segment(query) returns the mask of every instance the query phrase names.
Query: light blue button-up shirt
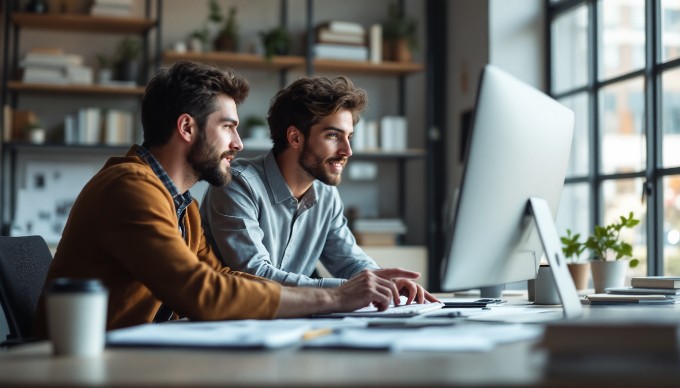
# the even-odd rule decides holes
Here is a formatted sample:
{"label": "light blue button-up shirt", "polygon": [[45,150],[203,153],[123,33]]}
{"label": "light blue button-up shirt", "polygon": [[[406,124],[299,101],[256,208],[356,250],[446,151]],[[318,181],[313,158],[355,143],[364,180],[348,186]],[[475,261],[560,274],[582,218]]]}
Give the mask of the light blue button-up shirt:
{"label": "light blue button-up shirt", "polygon": [[[329,287],[339,286],[347,279],[364,269],[379,269],[377,265],[356,243],[343,214],[344,208],[336,188],[316,180],[299,202],[288,188],[272,152],[265,155],[250,159],[237,158],[232,163],[233,182],[221,188],[210,186],[201,204],[201,216],[206,236],[225,265],[237,270],[268,278],[286,285]],[[310,277],[319,260],[335,278],[314,279]]]}

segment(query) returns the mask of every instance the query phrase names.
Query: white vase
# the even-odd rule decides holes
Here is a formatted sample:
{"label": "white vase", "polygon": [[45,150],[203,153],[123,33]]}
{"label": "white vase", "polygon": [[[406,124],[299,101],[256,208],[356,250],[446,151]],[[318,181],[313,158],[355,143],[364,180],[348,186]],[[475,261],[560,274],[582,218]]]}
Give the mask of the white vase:
{"label": "white vase", "polygon": [[628,261],[624,260],[610,261],[605,261],[599,260],[597,261],[592,261],[591,266],[592,278],[594,287],[596,293],[604,293],[606,288],[615,287],[624,287],[626,269],[628,266]]}

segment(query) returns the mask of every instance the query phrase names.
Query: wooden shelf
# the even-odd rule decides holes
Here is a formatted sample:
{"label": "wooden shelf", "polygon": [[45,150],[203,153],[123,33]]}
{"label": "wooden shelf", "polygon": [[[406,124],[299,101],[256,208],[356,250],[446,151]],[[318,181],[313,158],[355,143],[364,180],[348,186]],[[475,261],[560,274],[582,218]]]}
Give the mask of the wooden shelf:
{"label": "wooden shelf", "polygon": [[[213,64],[221,64],[236,68],[266,70],[298,69],[303,70],[306,64],[304,56],[274,56],[271,61],[266,61],[261,55],[246,53],[220,52],[192,52],[180,53],[173,51],[165,51],[163,58],[165,62],[174,62],[180,60],[187,60]],[[317,59],[313,61],[315,72],[352,73],[358,73],[378,75],[406,75],[423,71],[424,66],[418,63],[404,62],[384,62],[377,64],[366,61],[352,61],[321,59]]]}
{"label": "wooden shelf", "polygon": [[266,61],[262,55],[246,53],[220,52],[191,52],[181,53],[174,51],[165,51],[163,57],[164,62],[173,62],[181,60],[187,60],[217,65],[221,64],[236,68],[240,68],[264,70],[280,70],[303,66],[304,64],[304,58],[299,56],[274,56],[271,61]]}
{"label": "wooden shelf", "polygon": [[14,92],[47,93],[89,94],[95,94],[113,96],[117,95],[124,96],[144,95],[145,87],[121,87],[98,85],[59,84],[50,84],[24,83],[20,81],[8,81],[8,89]]}
{"label": "wooden shelf", "polygon": [[24,141],[11,141],[9,142],[4,142],[3,147],[12,150],[43,150],[53,152],[73,153],[75,149],[77,153],[85,152],[100,153],[114,153],[119,154],[128,150],[132,145],[118,145],[96,144],[91,145],[77,144],[68,145],[61,143],[53,143],[49,142],[41,144],[32,143]]}
{"label": "wooden shelf", "polygon": [[349,61],[325,59],[316,59],[314,62],[314,68],[315,72],[331,72],[340,73],[345,72],[360,73],[378,75],[406,75],[423,71],[424,67],[422,64],[409,62],[389,62],[373,63],[366,61]]}
{"label": "wooden shelf", "polygon": [[12,23],[18,27],[45,30],[54,30],[84,32],[124,34],[141,34],[146,32],[156,26],[156,21],[144,18],[128,17],[116,17],[94,16],[82,14],[44,14],[22,13],[12,13]]}

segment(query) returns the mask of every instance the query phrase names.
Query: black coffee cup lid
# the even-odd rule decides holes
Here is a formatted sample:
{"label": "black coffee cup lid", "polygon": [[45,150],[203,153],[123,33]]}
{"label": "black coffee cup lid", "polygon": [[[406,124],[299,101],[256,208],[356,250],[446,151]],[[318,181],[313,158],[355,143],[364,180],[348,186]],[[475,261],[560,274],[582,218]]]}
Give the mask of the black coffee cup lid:
{"label": "black coffee cup lid", "polygon": [[98,292],[107,291],[103,284],[99,279],[87,279],[65,278],[57,278],[52,280],[47,288],[48,292],[55,293],[66,292]]}

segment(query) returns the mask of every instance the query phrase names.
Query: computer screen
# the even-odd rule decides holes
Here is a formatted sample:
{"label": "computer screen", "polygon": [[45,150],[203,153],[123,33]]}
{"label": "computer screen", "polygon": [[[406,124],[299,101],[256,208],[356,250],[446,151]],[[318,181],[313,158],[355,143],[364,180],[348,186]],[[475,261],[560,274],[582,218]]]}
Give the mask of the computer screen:
{"label": "computer screen", "polygon": [[550,210],[549,222],[553,228],[569,159],[574,119],[572,112],[551,98],[496,67],[487,65],[483,70],[479,85],[466,154],[464,170],[450,222],[442,266],[442,289],[449,291],[485,287],[535,278],[544,249],[530,210],[529,199],[533,197],[545,200]]}

